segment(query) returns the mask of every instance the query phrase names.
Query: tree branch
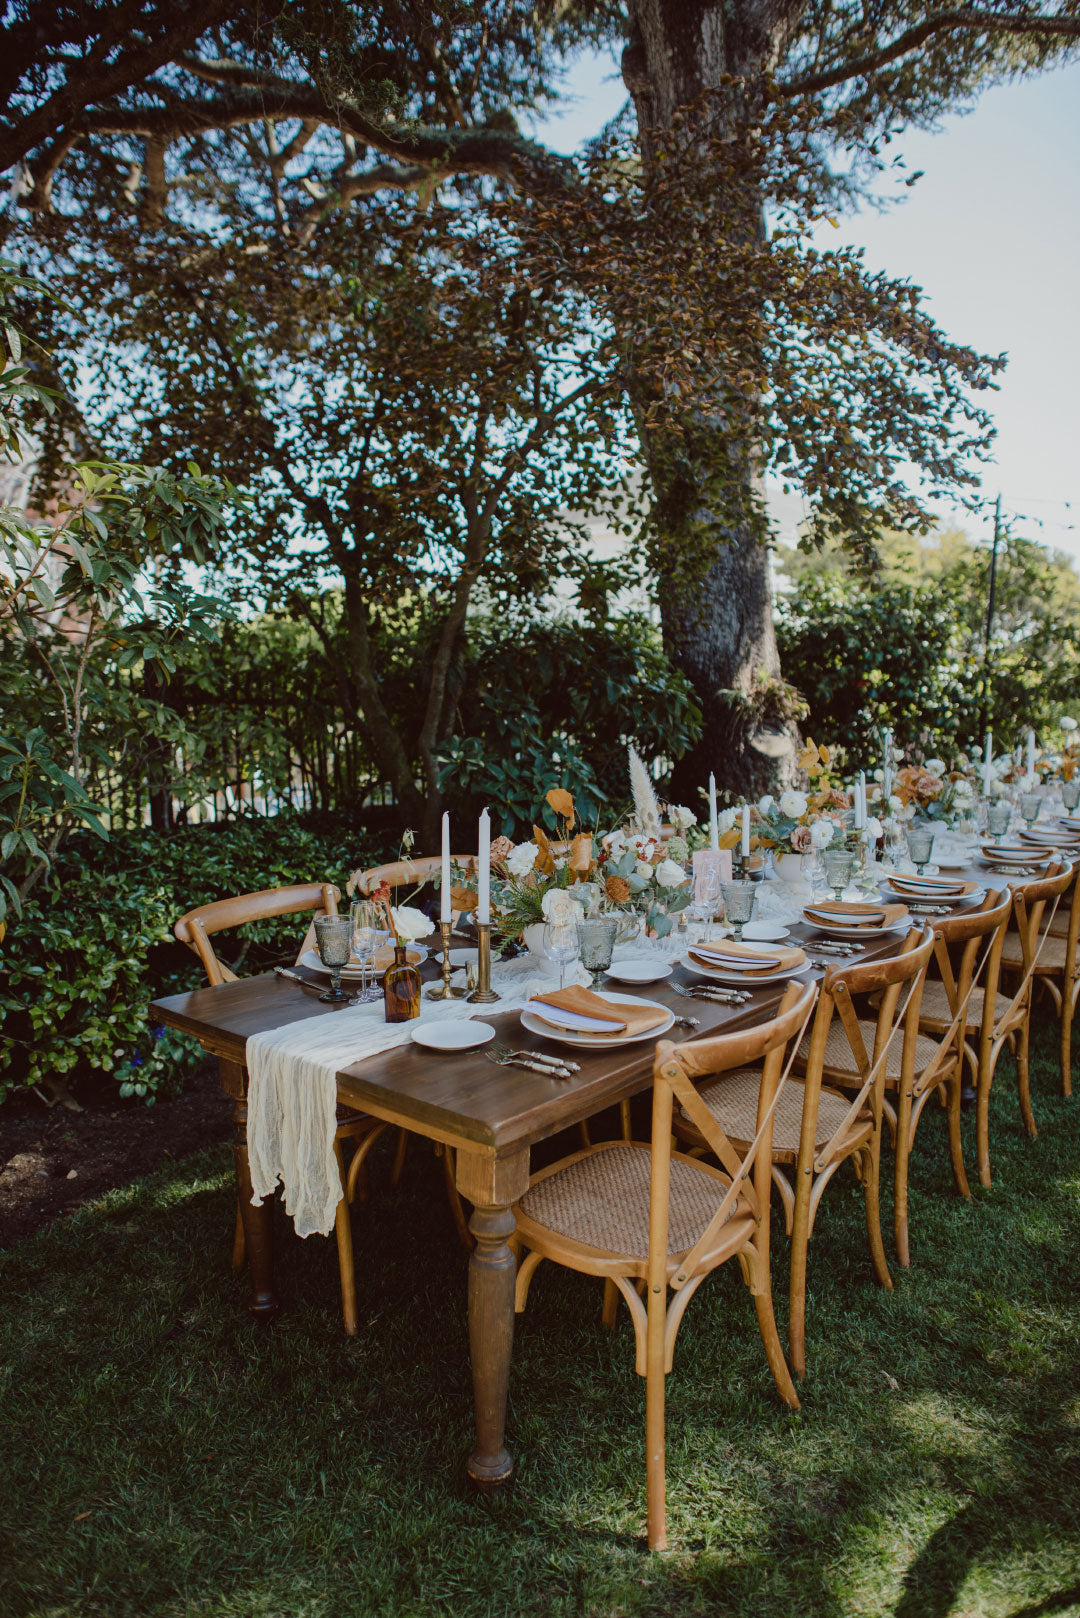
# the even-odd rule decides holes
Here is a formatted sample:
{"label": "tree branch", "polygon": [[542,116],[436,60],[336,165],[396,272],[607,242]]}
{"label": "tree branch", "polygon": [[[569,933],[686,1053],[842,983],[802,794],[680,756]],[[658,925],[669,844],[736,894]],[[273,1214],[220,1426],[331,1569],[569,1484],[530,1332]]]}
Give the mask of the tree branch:
{"label": "tree branch", "polygon": [[868,76],[915,49],[937,33],[958,29],[1041,38],[1080,37],[1080,17],[1057,17],[1029,15],[1005,15],[974,9],[934,13],[901,34],[888,45],[829,70],[776,86],[778,93],[784,96],[815,94],[855,77]]}

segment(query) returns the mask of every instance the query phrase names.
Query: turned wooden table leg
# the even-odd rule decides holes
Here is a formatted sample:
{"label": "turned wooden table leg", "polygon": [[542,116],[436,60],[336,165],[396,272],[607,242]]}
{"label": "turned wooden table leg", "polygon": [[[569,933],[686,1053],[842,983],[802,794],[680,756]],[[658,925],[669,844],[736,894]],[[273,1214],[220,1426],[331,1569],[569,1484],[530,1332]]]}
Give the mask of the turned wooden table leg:
{"label": "turned wooden table leg", "polygon": [[497,1160],[459,1149],[457,1164],[458,1190],[475,1205],[469,1228],[477,1242],[469,1260],[469,1323],[477,1444],[467,1462],[468,1475],[480,1489],[491,1490],[511,1482],[514,1461],[505,1445],[505,1423],[514,1327],[514,1292],[516,1265],[508,1240],[516,1230],[511,1205],[528,1187],[528,1151]]}
{"label": "turned wooden table leg", "polygon": [[234,1154],[238,1199],[251,1285],[248,1308],[256,1318],[268,1322],[276,1318],[282,1307],[274,1286],[273,1267],[273,1200],[269,1198],[257,1206],[252,1203],[252,1190],[246,1138],[247,1113],[246,1074],[242,1065],[220,1060],[221,1086],[234,1100],[233,1119],[235,1129]]}

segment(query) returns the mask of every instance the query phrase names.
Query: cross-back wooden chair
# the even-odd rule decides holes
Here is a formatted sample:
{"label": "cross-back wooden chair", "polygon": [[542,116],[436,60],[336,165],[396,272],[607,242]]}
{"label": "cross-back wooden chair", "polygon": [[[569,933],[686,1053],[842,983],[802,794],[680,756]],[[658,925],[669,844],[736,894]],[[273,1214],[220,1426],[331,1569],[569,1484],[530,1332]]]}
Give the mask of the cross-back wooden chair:
{"label": "cross-back wooden chair", "polygon": [[[678,1045],[660,1040],[654,1057],[652,1145],[618,1140],[590,1146],[538,1172],[516,1207],[518,1245],[525,1251],[517,1277],[516,1309],[524,1310],[532,1276],[543,1258],[614,1283],[628,1304],[636,1333],[636,1371],[646,1379],[648,1540],[651,1550],[665,1548],[665,1378],[672,1367],[675,1339],[687,1305],[707,1274],[734,1257],[754,1298],[766,1356],[782,1399],[794,1409],[799,1403],[783,1354],[774,1319],[769,1268],[770,1150],[775,1105],[783,1090],[785,1052],[797,1042],[813,1011],[817,986],[791,984],[775,1017],[755,1027]],[[693,1080],[763,1060],[763,1075],[755,1139],[741,1160],[702,1102]],[[672,1149],[672,1114],[677,1100],[690,1111],[722,1167],[714,1168]],[[644,1304],[634,1282],[646,1285]]]}
{"label": "cross-back wooden chair", "polygon": [[[1063,1092],[1071,1095],[1071,1025],[1078,996],[1076,950],[1080,914],[1075,886],[1078,872],[1071,863],[1051,865],[1044,877],[1013,886],[1013,924],[1005,937],[1000,966],[1010,989],[1016,984],[1014,999],[1025,1014],[1016,1039],[1016,1058],[1021,1115],[1029,1137],[1036,1138],[1037,1130],[1030,1097],[1029,1064],[1030,1019],[1035,983],[1045,986],[1060,1014],[1062,1023],[1061,1050]],[[1064,940],[1052,930],[1059,915],[1068,915],[1068,926]],[[988,1164],[985,1184],[990,1184]]]}
{"label": "cross-back wooden chair", "polygon": [[[795,1065],[802,1077],[790,1078],[776,1110],[772,1140],[772,1178],[781,1198],[791,1245],[789,1284],[789,1361],[795,1376],[804,1376],[807,1249],[822,1196],[840,1167],[850,1160],[863,1189],[869,1250],[876,1278],[885,1289],[892,1286],[882,1240],[879,1203],[881,1135],[888,1074],[903,1068],[903,1040],[908,1041],[906,990],[924,970],[932,948],[931,936],[912,931],[891,959],[830,968],[823,981],[812,1028],[800,1048]],[[754,1133],[763,1080],[761,1067],[745,1067],[709,1081],[701,1091],[701,1101],[738,1151],[745,1150]],[[850,1061],[852,1042],[858,1053],[859,1093],[854,1097],[823,1084],[827,1060]],[[682,1108],[673,1121],[676,1135],[698,1152],[708,1147],[703,1133]],[[875,1024],[859,1022],[852,1008],[852,995],[880,995]],[[858,1025],[849,1041],[844,1016]]]}
{"label": "cross-back wooden chair", "polygon": [[[194,909],[174,923],[174,935],[200,958],[211,987],[236,980],[236,973],[218,957],[211,940],[215,934],[280,915],[308,913],[337,916],[340,892],[330,883],[312,883],[230,897]],[[337,1210],[335,1225],[344,1324],[347,1334],[355,1336],[358,1326],[354,1261],[349,1208],[356,1195],[366,1200],[367,1190],[363,1172],[368,1152],[388,1125],[366,1114],[339,1106],[335,1132],[334,1149],[345,1195]],[[241,1269],[245,1261],[245,1239],[241,1212],[238,1205],[233,1246],[233,1268]],[[357,1142],[348,1173],[345,1168],[343,1142],[348,1139]],[[298,951],[297,960],[311,947],[315,932],[313,921]]]}
{"label": "cross-back wooden chair", "polygon": [[[976,1097],[976,1153],[980,1183],[989,1186],[989,1094],[1000,1053],[1006,1045],[1013,1051],[1026,1013],[1022,1005],[999,990],[1002,951],[1013,907],[1012,894],[1007,888],[988,892],[978,908],[934,920],[934,964],[939,976],[926,978],[920,1011],[921,1031],[942,1040],[952,1028],[958,1040],[963,1061],[970,1068]],[[961,1194],[970,1196],[962,1158],[953,1164]]]}

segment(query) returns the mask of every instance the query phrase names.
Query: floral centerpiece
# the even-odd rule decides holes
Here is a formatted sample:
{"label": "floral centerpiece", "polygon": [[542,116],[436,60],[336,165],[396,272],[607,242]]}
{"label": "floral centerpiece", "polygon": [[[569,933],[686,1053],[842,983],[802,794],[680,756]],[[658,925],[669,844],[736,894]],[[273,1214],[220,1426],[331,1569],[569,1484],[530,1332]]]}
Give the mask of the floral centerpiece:
{"label": "floral centerpiece", "polygon": [[573,832],[578,820],[571,793],[556,786],[547,793],[546,802],[556,815],[557,833],[554,843],[540,826],[533,825],[533,839],[514,845],[504,838],[496,839],[491,848],[492,883],[491,900],[497,938],[507,941],[521,937],[530,926],[560,919],[570,904],[579,904],[570,890],[589,881],[594,869],[592,833],[584,831]]}
{"label": "floral centerpiece", "polygon": [[851,799],[834,780],[831,773],[832,755],[830,749],[808,740],[798,756],[798,765],[808,778],[810,791],[788,790],[777,800],[771,795],[764,796],[752,810],[752,822],[757,830],[751,837],[751,848],[756,846],[772,850],[778,859],[789,853],[801,856],[823,848],[844,835],[843,818],[851,806]]}
{"label": "floral centerpiece", "polygon": [[691,890],[685,864],[691,853],[685,834],[696,824],[696,817],[690,809],[675,804],[668,807],[667,814],[675,832],[665,840],[663,833],[663,811],[643,762],[632,745],[628,750],[634,810],[627,824],[603,836],[597,857],[596,876],[602,887],[604,903],[610,908],[644,912],[647,927],[660,937],[668,935],[678,914],[690,904]]}
{"label": "floral centerpiece", "polygon": [[1071,781],[1080,767],[1080,727],[1075,717],[1063,716],[1059,721],[1059,725],[1066,738],[1060,753],[1059,771],[1063,781]]}

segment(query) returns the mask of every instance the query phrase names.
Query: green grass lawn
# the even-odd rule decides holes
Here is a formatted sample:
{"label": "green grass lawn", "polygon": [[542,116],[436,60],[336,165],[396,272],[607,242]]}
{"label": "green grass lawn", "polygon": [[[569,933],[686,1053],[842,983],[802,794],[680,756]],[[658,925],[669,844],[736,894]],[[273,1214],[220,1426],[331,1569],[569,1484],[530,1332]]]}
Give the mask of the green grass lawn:
{"label": "green grass lawn", "polygon": [[[992,1141],[996,1186],[967,1205],[952,1193],[941,1114],[925,1120],[912,1168],[912,1268],[888,1295],[873,1286],[855,1182],[830,1187],[810,1252],[809,1373],[800,1414],[779,1405],[736,1265],[710,1279],[688,1309],[669,1386],[669,1554],[644,1552],[644,1384],[635,1375],[627,1314],[612,1337],[599,1327],[600,1285],[542,1265],[516,1342],[510,1418],[518,1481],[506,1499],[481,1500],[463,1482],[471,1412],[465,1317],[465,1257],[453,1238],[434,1161],[420,1142],[400,1192],[386,1189],[386,1157],[376,1163],[374,1201],[354,1213],[362,1318],[355,1341],[341,1333],[333,1243],[283,1238],[278,1251],[288,1314],[269,1332],[249,1322],[229,1260],[234,1205],[227,1148],[190,1158],[117,1192],[0,1256],[0,1611],[51,1618],[77,1614],[337,1618],[362,1614],[817,1615],[1054,1615],[1080,1612],[1080,1101],[1059,1098],[1051,1026],[1038,1039],[1034,1087],[1040,1139],[1022,1139],[1006,1061],[995,1098]],[[773,1249],[782,1332],[787,1253],[782,1227]]]}

